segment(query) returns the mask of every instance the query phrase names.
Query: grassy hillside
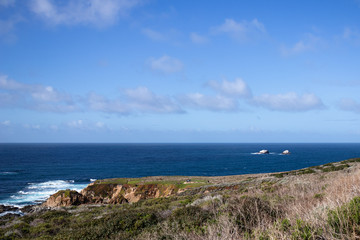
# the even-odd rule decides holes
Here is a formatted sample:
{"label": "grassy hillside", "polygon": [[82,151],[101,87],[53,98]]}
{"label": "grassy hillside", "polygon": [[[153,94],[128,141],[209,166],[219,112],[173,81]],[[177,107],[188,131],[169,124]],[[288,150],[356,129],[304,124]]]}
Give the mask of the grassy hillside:
{"label": "grassy hillside", "polygon": [[[0,239],[175,239],[313,239],[360,239],[360,159],[351,159],[346,161],[282,173],[215,177],[154,177],[135,179],[108,179],[96,183],[127,184],[176,184],[185,190],[165,198],[144,199],[132,204],[86,205],[63,207],[50,210],[42,209],[22,217],[6,217],[0,220]],[[188,179],[192,182],[188,185],[182,183]]]}

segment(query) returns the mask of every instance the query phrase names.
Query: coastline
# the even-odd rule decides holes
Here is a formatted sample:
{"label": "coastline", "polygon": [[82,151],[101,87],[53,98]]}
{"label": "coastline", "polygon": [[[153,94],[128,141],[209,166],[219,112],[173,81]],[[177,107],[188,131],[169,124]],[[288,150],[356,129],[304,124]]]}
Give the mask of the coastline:
{"label": "coastline", "polygon": [[[185,185],[184,189],[211,187],[222,186],[235,186],[240,185],[249,180],[259,179],[282,178],[285,176],[294,176],[306,174],[319,173],[323,172],[323,173],[342,170],[353,167],[351,164],[357,165],[360,160],[357,158],[329,163],[322,165],[309,167],[296,170],[279,172],[267,173],[246,174],[219,176],[152,176],[137,178],[119,178],[103,179],[97,180],[93,179],[90,184],[86,185],[85,188],[77,190],[77,192],[81,192],[89,186],[96,184],[110,183],[111,184],[121,184],[136,183],[136,186],[156,183],[160,184],[164,183],[167,184],[171,183],[176,184],[181,184]],[[18,216],[22,216],[36,211],[43,210],[42,206],[52,195],[67,189],[61,189],[42,201],[37,201],[37,203],[23,206],[7,205],[0,205],[0,219],[9,217],[5,215]]]}
{"label": "coastline", "polygon": [[209,177],[193,177],[175,176],[136,178],[116,178],[97,180],[81,191],[62,190],[53,195],[45,202],[40,205],[29,207],[29,212],[23,216],[9,215],[0,218],[0,235],[5,239],[38,239],[42,238],[57,239],[134,239],[138,240],[155,239],[350,239],[354,236],[359,236],[360,222],[354,221],[360,209],[360,190],[357,186],[360,181],[360,158],[356,158],[302,169],[285,172]]}

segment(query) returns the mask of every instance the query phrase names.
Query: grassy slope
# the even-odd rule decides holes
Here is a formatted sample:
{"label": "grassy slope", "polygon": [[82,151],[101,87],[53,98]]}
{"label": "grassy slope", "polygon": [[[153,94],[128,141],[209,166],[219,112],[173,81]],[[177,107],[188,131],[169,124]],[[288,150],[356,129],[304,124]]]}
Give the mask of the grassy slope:
{"label": "grassy slope", "polygon": [[[23,217],[4,220],[0,221],[0,239],[147,239],[355,239],[360,237],[360,159],[354,159],[288,172],[269,174],[211,177],[152,177],[137,179],[105,179],[101,183],[142,184],[151,184],[155,183],[170,184],[176,184],[189,189],[176,196],[165,198],[143,200],[133,204],[95,206],[91,205],[62,208],[30,214]],[[193,186],[183,183],[188,179],[194,182]]]}

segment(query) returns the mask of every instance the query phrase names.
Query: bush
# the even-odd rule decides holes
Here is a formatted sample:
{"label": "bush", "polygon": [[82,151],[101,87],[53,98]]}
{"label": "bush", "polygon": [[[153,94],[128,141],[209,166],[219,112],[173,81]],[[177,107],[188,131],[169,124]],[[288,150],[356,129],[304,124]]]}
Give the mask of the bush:
{"label": "bush", "polygon": [[104,216],[104,217],[96,219],[92,219],[89,221],[78,222],[72,226],[72,232],[63,232],[62,240],[67,238],[76,239],[107,239],[112,238],[116,236],[121,239],[128,239],[135,236],[140,233],[144,229],[152,226],[157,224],[159,219],[155,212],[150,210],[129,210],[121,211],[113,210],[113,213]]}
{"label": "bush", "polygon": [[191,231],[195,230],[198,231],[203,232],[202,226],[209,220],[212,216],[209,211],[205,210],[198,206],[190,206],[186,207],[178,208],[178,209],[174,211],[170,219],[170,222],[175,223],[177,223],[178,227],[183,230]]}
{"label": "bush", "polygon": [[289,230],[291,226],[291,224],[289,220],[288,219],[284,219],[281,221],[280,228],[281,230],[285,232]]}
{"label": "bush", "polygon": [[296,222],[296,226],[295,224],[294,230],[292,234],[292,238],[295,239],[301,239],[306,240],[315,239],[313,236],[313,231],[311,227],[306,223],[300,219],[297,219]]}
{"label": "bush", "polygon": [[342,234],[360,237],[360,197],[354,197],[349,203],[345,204],[338,208],[334,210],[330,210],[328,213],[328,223],[336,234]]}
{"label": "bush", "polygon": [[71,214],[65,211],[61,211],[51,210],[46,212],[41,216],[39,216],[43,219],[47,221],[51,219],[62,217],[67,217],[71,216]]}
{"label": "bush", "polygon": [[325,194],[323,193],[316,193],[318,194],[314,194],[314,198],[317,199],[322,200],[323,199]]}
{"label": "bush", "polygon": [[347,168],[351,166],[347,164],[342,164],[337,166],[331,165],[328,167],[322,169],[323,172],[326,172],[339,171]]}
{"label": "bush", "polygon": [[282,213],[275,207],[271,205],[269,201],[261,199],[257,197],[244,196],[240,198],[233,200],[229,205],[229,213],[235,217],[235,221],[238,227],[241,232],[246,232],[250,233],[254,228],[265,225],[269,223],[275,222],[278,217],[281,217]]}

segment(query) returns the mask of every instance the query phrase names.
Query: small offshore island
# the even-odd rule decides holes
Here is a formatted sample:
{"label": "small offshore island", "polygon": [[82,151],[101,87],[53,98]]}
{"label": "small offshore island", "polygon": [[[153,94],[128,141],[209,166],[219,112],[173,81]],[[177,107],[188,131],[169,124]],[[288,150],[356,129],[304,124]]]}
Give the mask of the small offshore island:
{"label": "small offshore island", "polygon": [[65,190],[59,191],[42,204],[26,208],[27,213],[23,216],[7,215],[0,218],[0,239],[355,239],[360,237],[360,157],[347,160],[288,172],[210,177],[191,177],[177,176],[134,178],[121,178],[98,180],[90,184],[80,192]]}

